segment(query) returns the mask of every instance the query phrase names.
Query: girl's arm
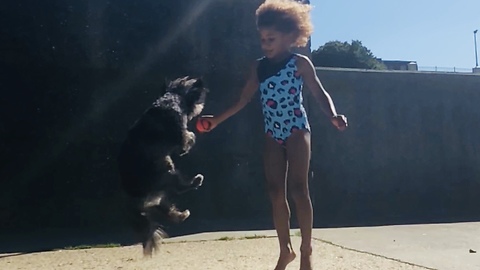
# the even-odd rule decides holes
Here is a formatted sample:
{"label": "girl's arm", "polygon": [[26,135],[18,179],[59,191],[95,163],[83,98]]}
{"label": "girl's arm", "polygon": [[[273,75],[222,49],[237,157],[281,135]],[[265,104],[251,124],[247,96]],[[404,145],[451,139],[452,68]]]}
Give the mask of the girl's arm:
{"label": "girl's arm", "polygon": [[211,122],[211,128],[206,131],[210,131],[218,125],[229,118],[234,115],[242,109],[248,104],[258,88],[259,84],[256,71],[257,67],[257,60],[251,66],[249,70],[247,80],[244,86],[236,103],[227,109],[222,113],[216,116],[202,116]]}
{"label": "girl's arm", "polygon": [[331,97],[328,93],[324,88],[316,74],[315,69],[310,59],[299,54],[297,59],[298,75],[302,76],[305,84],[319,104],[322,110],[332,122],[338,129],[343,130],[347,127],[347,120],[345,116],[337,114],[335,106]]}

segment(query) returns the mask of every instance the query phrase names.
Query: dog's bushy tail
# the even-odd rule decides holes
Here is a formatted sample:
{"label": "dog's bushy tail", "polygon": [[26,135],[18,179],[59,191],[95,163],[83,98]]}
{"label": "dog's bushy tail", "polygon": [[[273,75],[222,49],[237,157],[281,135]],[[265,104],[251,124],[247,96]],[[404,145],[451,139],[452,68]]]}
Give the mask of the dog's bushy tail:
{"label": "dog's bushy tail", "polygon": [[164,238],[168,237],[166,233],[158,224],[152,223],[151,223],[146,236],[142,244],[143,248],[143,252],[144,256],[152,257],[153,253],[159,250],[161,243]]}
{"label": "dog's bushy tail", "polygon": [[154,252],[158,251],[163,239],[168,237],[168,235],[162,228],[161,220],[165,220],[165,216],[168,212],[169,209],[164,209],[166,204],[162,201],[166,198],[163,193],[157,193],[146,198],[144,202],[141,210],[141,214],[146,220],[144,231],[144,237],[142,243],[144,256],[152,256]]}

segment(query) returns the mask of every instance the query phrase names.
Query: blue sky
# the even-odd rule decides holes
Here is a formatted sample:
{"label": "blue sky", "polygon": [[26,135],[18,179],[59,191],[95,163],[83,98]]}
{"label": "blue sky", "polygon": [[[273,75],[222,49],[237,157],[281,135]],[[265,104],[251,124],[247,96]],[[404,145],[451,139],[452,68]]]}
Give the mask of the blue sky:
{"label": "blue sky", "polygon": [[[315,29],[312,38],[312,51],[330,40],[349,41],[356,39],[362,41],[363,45],[370,49],[375,56],[387,60],[406,60],[417,61],[419,67],[453,67],[470,69],[475,66],[475,56],[473,31],[480,28],[480,0],[415,0],[394,1],[390,0],[310,0],[313,6],[312,17]],[[477,36],[477,47],[480,47],[480,30]]]}

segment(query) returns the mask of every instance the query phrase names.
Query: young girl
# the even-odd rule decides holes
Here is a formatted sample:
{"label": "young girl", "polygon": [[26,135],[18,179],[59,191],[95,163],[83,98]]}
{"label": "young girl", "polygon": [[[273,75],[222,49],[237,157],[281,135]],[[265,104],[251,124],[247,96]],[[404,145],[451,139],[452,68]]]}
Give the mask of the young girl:
{"label": "young girl", "polygon": [[326,115],[337,129],[343,131],[347,126],[347,120],[345,116],[337,114],[333,102],[316,75],[313,64],[306,56],[292,53],[291,48],[295,46],[305,46],[313,29],[310,19],[310,6],[290,0],[267,0],[256,10],[257,25],[264,57],[256,61],[251,65],[248,78],[238,101],[224,112],[216,116],[201,116],[211,123],[209,132],[221,123],[241,110],[249,102],[256,91],[260,91],[265,128],[264,167],[268,190],[272,205],[274,225],[279,239],[280,253],[275,270],[285,270],[287,266],[296,256],[290,242],[290,211],[286,193],[286,178],[289,182],[289,190],[295,203],[302,240],[300,250],[300,270],[312,270],[311,259],[312,249],[311,238],[313,213],[308,186],[308,175],[311,150],[311,138],[309,121],[303,103],[302,89],[304,85],[310,90]]}

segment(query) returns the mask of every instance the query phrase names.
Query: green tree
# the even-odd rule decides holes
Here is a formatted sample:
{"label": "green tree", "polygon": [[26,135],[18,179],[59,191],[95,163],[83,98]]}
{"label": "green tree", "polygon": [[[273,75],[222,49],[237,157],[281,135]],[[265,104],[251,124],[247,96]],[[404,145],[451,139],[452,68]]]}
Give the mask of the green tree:
{"label": "green tree", "polygon": [[386,69],[385,65],[381,61],[377,59],[369,49],[362,45],[361,41],[353,40],[351,44],[347,42],[333,41],[329,41],[312,52],[312,61],[316,67],[324,67],[358,68],[365,69]]}

